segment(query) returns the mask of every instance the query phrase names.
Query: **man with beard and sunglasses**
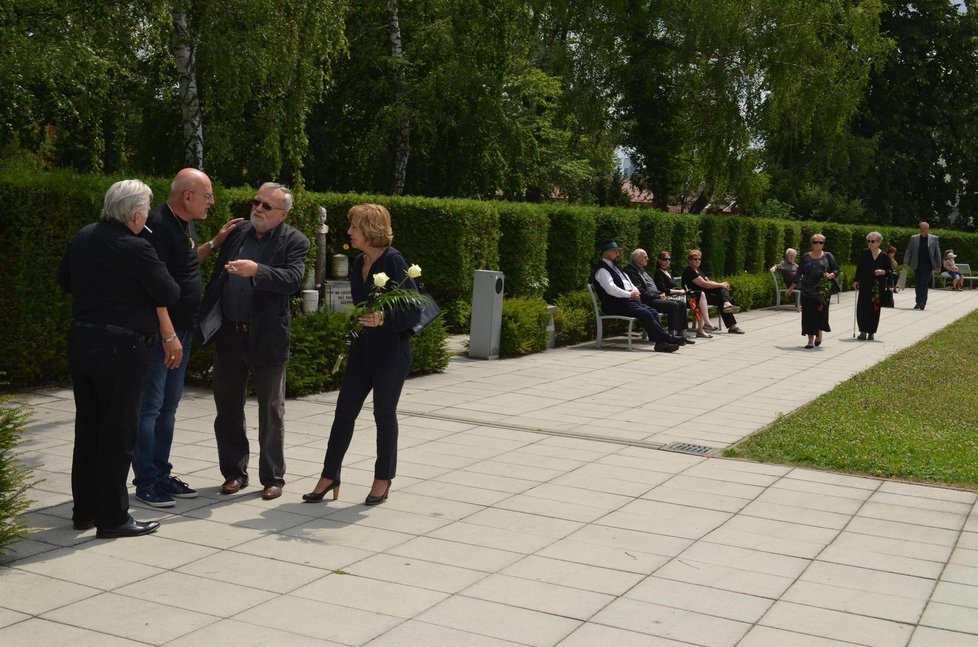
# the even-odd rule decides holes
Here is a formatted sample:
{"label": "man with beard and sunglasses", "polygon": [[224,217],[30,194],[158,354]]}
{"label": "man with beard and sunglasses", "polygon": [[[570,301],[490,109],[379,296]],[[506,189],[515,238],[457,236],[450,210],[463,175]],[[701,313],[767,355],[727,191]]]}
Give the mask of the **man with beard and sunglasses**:
{"label": "man with beard and sunglasses", "polygon": [[291,321],[289,298],[300,289],[305,270],[305,258],[310,248],[309,238],[285,222],[293,203],[292,192],[280,183],[264,183],[251,202],[250,220],[239,224],[222,245],[214,274],[207,286],[200,311],[200,332],[203,344],[214,346],[213,390],[217,413],[214,425],[221,471],[225,480],[221,488],[221,494],[234,494],[248,485],[249,444],[246,433],[245,412],[249,374],[253,377],[258,403],[259,478],[263,486],[262,499],[267,500],[278,498],[285,483],[284,430],[285,369],[289,356]]}

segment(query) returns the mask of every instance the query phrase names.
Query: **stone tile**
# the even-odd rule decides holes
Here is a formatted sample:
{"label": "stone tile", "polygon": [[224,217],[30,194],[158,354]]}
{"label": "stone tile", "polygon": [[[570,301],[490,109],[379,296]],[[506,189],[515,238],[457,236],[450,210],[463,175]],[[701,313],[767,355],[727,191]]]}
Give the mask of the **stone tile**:
{"label": "stone tile", "polygon": [[951,547],[932,544],[925,542],[902,540],[883,537],[870,536],[857,533],[842,532],[833,543],[833,547],[844,550],[864,550],[901,557],[939,562],[947,562],[952,552]]}
{"label": "stone tile", "polygon": [[368,643],[365,647],[515,647],[518,643],[500,640],[498,639],[427,623],[410,620],[401,624]]}
{"label": "stone tile", "polygon": [[[483,506],[491,506],[509,497],[510,493],[469,486],[445,481],[444,475],[440,480],[421,481],[400,491],[427,497],[450,500]],[[527,482],[527,487],[532,487],[533,482]]]}
{"label": "stone tile", "polygon": [[112,593],[104,593],[43,614],[44,619],[76,626],[103,633],[152,644],[164,644],[187,633],[197,630],[214,622],[216,617],[161,604]]}
{"label": "stone tile", "polygon": [[972,634],[978,643],[978,612],[973,608],[935,602],[931,602],[927,606],[920,621],[920,625],[941,629]]}
{"label": "stone tile", "polygon": [[973,586],[978,586],[978,567],[971,567],[955,564],[948,564],[941,575],[941,580]]}
{"label": "stone tile", "polygon": [[347,523],[332,519],[317,519],[281,532],[282,536],[308,542],[318,543],[327,546],[339,545],[374,552],[383,551],[412,539],[413,535],[392,530],[377,528],[362,524]]}
{"label": "stone tile", "polygon": [[530,534],[540,535],[554,539],[565,537],[582,526],[582,523],[513,511],[491,508],[478,512],[465,519],[466,523],[508,530]]}
{"label": "stone tile", "polygon": [[373,612],[377,612],[407,619],[413,617],[446,598],[448,594],[426,589],[347,574],[331,574],[294,591],[290,595]]}
{"label": "stone tile", "polygon": [[199,647],[203,645],[233,645],[237,647],[268,647],[272,645],[294,647],[341,647],[341,643],[329,641],[234,620],[222,620],[170,642],[166,647]]}
{"label": "stone tile", "polygon": [[654,572],[656,576],[688,583],[765,598],[775,599],[781,596],[796,579],[792,576],[777,575],[704,562],[684,558],[674,559]]}
{"label": "stone tile", "polygon": [[703,541],[694,544],[682,553],[676,560],[690,560],[708,564],[723,565],[734,564],[740,569],[794,578],[801,574],[808,565],[808,560],[799,558],[730,546],[718,545]]}
{"label": "stone tile", "polygon": [[708,647],[724,647],[736,645],[738,640],[751,628],[749,624],[625,598],[621,598],[607,606],[592,619],[594,623],[670,639],[687,642]]}
{"label": "stone tile", "polygon": [[271,592],[180,573],[167,572],[118,589],[116,593],[138,599],[161,603],[178,608],[226,618],[275,597]]}
{"label": "stone tile", "polygon": [[855,516],[846,527],[846,532],[856,533],[879,537],[886,537],[900,540],[921,542],[953,547],[957,541],[959,533],[953,530],[930,527],[911,523],[868,518]]}
{"label": "stone tile", "polygon": [[833,544],[826,548],[819,556],[819,560],[841,564],[860,566],[874,570],[886,571],[925,578],[936,579],[940,576],[945,564],[939,562],[901,557],[864,549],[860,549],[849,546],[837,546]]}
{"label": "stone tile", "polygon": [[443,540],[430,537],[419,537],[388,550],[390,554],[471,569],[490,573],[498,571],[522,558],[520,553],[489,548],[465,543]]}
{"label": "stone tile", "polygon": [[176,517],[166,521],[157,533],[161,537],[218,549],[227,549],[265,535],[266,531],[200,519],[193,519],[189,517]]}
{"label": "stone tile", "polygon": [[140,541],[96,541],[86,546],[85,550],[92,553],[156,567],[161,569],[170,570],[215,553],[217,549],[161,537],[158,532],[138,539]]}
{"label": "stone tile", "polygon": [[326,575],[326,570],[236,552],[226,551],[202,559],[177,569],[178,572],[267,592],[286,593]]}
{"label": "stone tile", "polygon": [[968,550],[958,546],[950,556],[949,562],[953,564],[959,564],[971,567],[978,567],[978,550]]}
{"label": "stone tile", "polygon": [[183,514],[187,517],[206,520],[223,524],[273,532],[280,531],[299,525],[308,521],[308,516],[289,512],[274,508],[269,509],[236,501],[223,501],[219,503],[189,511]]}
{"label": "stone tile", "polygon": [[863,503],[863,499],[829,494],[780,488],[775,485],[767,489],[759,496],[755,500],[760,502],[800,508],[813,511],[834,513],[850,517],[858,511]]}
{"label": "stone tile", "polygon": [[416,559],[383,554],[379,554],[352,565],[347,569],[351,574],[449,593],[455,593],[467,587],[486,576],[484,572]]}
{"label": "stone tile", "polygon": [[555,645],[579,626],[581,622],[563,617],[462,596],[453,596],[417,617],[417,620],[503,640],[541,647]]}
{"label": "stone tile", "polygon": [[588,647],[603,646],[626,647],[648,647],[652,645],[656,647],[688,647],[691,643],[672,641],[657,636],[652,643],[649,635],[608,626],[590,623],[584,624],[557,645],[561,647]]}
{"label": "stone tile", "polygon": [[568,561],[548,558],[537,555],[530,555],[502,570],[502,574],[527,579],[612,595],[622,595],[643,578],[640,574]]}
{"label": "stone tile", "polygon": [[[50,553],[46,553],[20,561],[16,565],[21,570],[102,590],[109,590],[161,573],[160,569],[119,559],[91,553],[83,549],[64,548]],[[144,538],[129,539],[129,541],[138,541]]]}
{"label": "stone tile", "polygon": [[[829,475],[833,476],[840,476],[841,480],[837,482],[833,479],[828,480],[805,478],[811,475],[800,471],[794,471],[772,485],[770,489],[780,489],[846,498],[863,501],[870,497],[874,489],[867,489],[866,485],[879,485],[877,481],[868,481],[854,477],[847,477],[840,475]],[[816,474],[827,474],[820,472]]]}
{"label": "stone tile", "polygon": [[549,583],[513,577],[507,575],[495,574],[482,579],[463,591],[462,595],[513,606],[581,620],[586,620],[613,600],[614,596]]}
{"label": "stone tile", "polygon": [[[22,622],[31,618],[30,615],[6,608],[0,607],[0,629]],[[2,633],[0,633],[0,638],[2,638]]]}
{"label": "stone tile", "polygon": [[892,481],[884,481],[878,489],[882,493],[896,494],[945,501],[950,501],[974,505],[978,497],[974,492],[938,487]]}
{"label": "stone tile", "polygon": [[796,581],[780,600],[817,607],[911,624],[917,624],[927,600],[899,595],[901,589],[894,589],[893,595],[805,581]]}
{"label": "stone tile", "polygon": [[931,527],[958,531],[962,529],[966,518],[964,514],[924,508],[884,503],[875,503],[871,500],[860,509],[859,516]]}
{"label": "stone tile", "polygon": [[625,594],[625,598],[637,600],[659,606],[690,611],[753,624],[762,616],[773,603],[772,599],[721,590],[652,576],[647,578]]}
{"label": "stone tile", "polygon": [[464,522],[456,522],[429,533],[429,537],[460,543],[512,551],[525,554],[534,552],[552,543],[555,539],[541,534],[532,534],[515,530],[485,526]]}
{"label": "stone tile", "polygon": [[737,515],[707,535],[704,540],[715,543],[810,559],[814,557],[838,535],[836,530],[755,517]]}
{"label": "stone tile", "polygon": [[347,645],[361,645],[399,624],[401,620],[392,616],[355,609],[290,595],[284,595],[240,613],[235,619],[245,623],[283,632],[292,633]]}
{"label": "stone tile", "polygon": [[234,552],[257,556],[273,560],[328,570],[342,569],[350,564],[371,556],[376,552],[340,545],[323,543],[314,539],[301,538],[277,534],[268,535],[233,548]]}
{"label": "stone tile", "polygon": [[760,622],[761,625],[817,636],[834,640],[851,642],[863,645],[886,647],[907,644],[913,629],[911,625],[792,603],[778,600]]}
{"label": "stone tile", "polygon": [[942,581],[938,582],[931,598],[932,602],[936,602],[967,607],[973,609],[978,613],[978,586],[961,584],[951,582]]}
{"label": "stone tile", "polygon": [[54,545],[29,539],[25,539],[7,547],[3,555],[0,555],[0,565],[11,566],[30,557],[59,550],[59,547]]}
{"label": "stone tile", "polygon": [[[754,626],[737,646],[740,647],[839,647],[841,643],[837,640],[824,638],[807,634],[798,633],[764,626]],[[847,645],[852,643],[844,643]]]}
{"label": "stone tile", "polygon": [[595,522],[603,525],[645,532],[674,536],[691,539],[698,539],[721,525],[732,516],[728,513],[701,509],[690,509],[683,506],[646,500],[637,500],[603,517]]}
{"label": "stone tile", "polygon": [[331,520],[350,524],[366,526],[413,535],[420,535],[428,533],[452,522],[452,519],[445,519],[409,512],[403,512],[385,504],[384,506],[369,507],[363,506],[355,506],[341,510],[329,516]]}
{"label": "stone tile", "polygon": [[915,631],[909,643],[908,647],[975,647],[978,643],[976,636],[927,627],[920,626]]}
{"label": "stone tile", "polygon": [[[691,507],[708,509],[731,513],[736,513],[749,503],[751,499],[723,495],[716,493],[693,490],[682,487],[673,487],[674,478],[665,484],[657,486],[641,497],[645,499]],[[715,481],[718,485],[722,481]]]}
{"label": "stone tile", "polygon": [[32,618],[25,621],[0,629],[0,643],[7,647],[34,647],[50,645],[69,645],[73,647],[137,647],[143,643],[83,628],[37,618]]}
{"label": "stone tile", "polygon": [[0,598],[0,606],[31,615],[37,615],[100,593],[97,589],[14,568],[0,569],[0,591],[4,594]]}
{"label": "stone tile", "polygon": [[851,515],[815,510],[793,505],[787,505],[756,500],[748,505],[742,510],[742,514],[792,523],[816,526],[836,530],[842,530],[849,523]]}

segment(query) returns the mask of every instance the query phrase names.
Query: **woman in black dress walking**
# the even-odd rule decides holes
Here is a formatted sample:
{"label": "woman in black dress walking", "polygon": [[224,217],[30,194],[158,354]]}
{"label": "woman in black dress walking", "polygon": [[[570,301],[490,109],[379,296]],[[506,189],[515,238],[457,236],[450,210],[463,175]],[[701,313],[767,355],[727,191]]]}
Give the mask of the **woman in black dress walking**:
{"label": "woman in black dress walking", "polygon": [[888,256],[881,251],[882,235],[874,230],[866,236],[867,249],[863,250],[858,260],[853,288],[857,293],[856,315],[859,332],[858,340],[873,340],[878,327],[883,294],[889,287],[893,273],[892,264]]}
{"label": "woman in black dress walking", "polygon": [[823,282],[835,280],[839,271],[839,265],[832,254],[824,250],[825,238],[821,233],[815,233],[810,239],[811,249],[801,257],[797,274],[785,294],[790,297],[795,289],[801,289],[801,311],[802,335],[808,336],[806,348],[810,349],[821,345],[823,332],[830,332],[829,319],[829,295],[823,290]]}

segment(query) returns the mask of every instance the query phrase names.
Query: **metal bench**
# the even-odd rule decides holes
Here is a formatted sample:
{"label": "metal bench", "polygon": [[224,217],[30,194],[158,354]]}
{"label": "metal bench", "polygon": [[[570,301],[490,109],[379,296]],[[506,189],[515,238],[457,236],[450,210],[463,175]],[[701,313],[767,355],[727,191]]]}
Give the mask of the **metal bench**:
{"label": "metal bench", "polygon": [[963,263],[957,263],[958,269],[961,273],[964,281],[966,285],[970,285],[973,289],[974,285],[974,281],[978,281],[978,276],[973,275],[969,264]]}
{"label": "metal bench", "polygon": [[588,282],[586,287],[591,298],[596,320],[596,348],[601,348],[603,340],[603,324],[604,320],[622,320],[628,322],[628,336],[627,341],[629,350],[632,350],[632,342],[633,326],[638,320],[634,317],[619,315],[605,315],[601,313],[600,306],[592,284]]}
{"label": "metal bench", "polygon": [[[783,286],[780,270],[771,270],[770,273],[774,282],[776,297],[776,302],[775,307],[779,309],[782,305],[782,293],[786,296],[787,286]],[[795,291],[795,309],[800,310],[800,300],[801,296],[800,291]]]}

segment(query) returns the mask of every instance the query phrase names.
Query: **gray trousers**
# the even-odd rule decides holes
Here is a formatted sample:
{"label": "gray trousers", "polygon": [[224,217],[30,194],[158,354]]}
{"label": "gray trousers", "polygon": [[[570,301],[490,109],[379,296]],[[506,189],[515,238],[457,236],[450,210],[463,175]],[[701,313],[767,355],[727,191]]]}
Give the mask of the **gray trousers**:
{"label": "gray trousers", "polygon": [[285,484],[284,433],[285,364],[267,366],[253,365],[248,348],[248,333],[237,332],[225,325],[214,336],[214,369],[213,390],[217,413],[214,426],[221,472],[225,479],[248,479],[249,444],[246,433],[245,406],[247,398],[249,371],[253,377],[259,406],[258,432],[259,450],[259,480],[263,486]]}

